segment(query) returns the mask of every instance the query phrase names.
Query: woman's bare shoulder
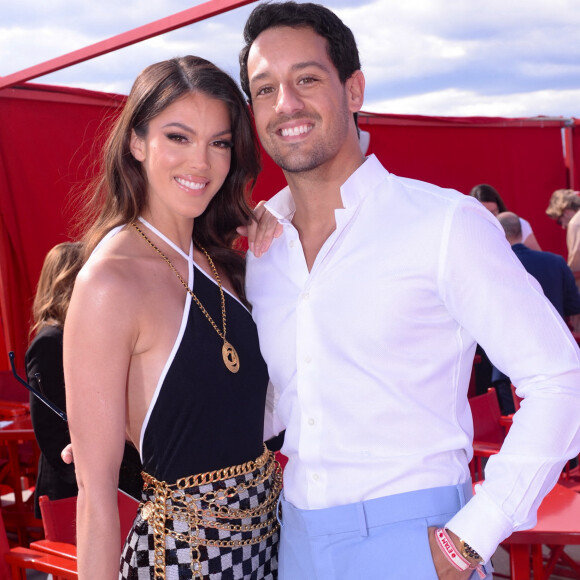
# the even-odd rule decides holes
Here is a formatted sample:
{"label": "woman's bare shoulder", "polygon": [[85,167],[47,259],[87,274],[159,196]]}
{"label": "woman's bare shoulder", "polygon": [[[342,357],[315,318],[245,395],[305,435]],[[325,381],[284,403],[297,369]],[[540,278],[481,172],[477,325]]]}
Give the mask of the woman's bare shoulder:
{"label": "woman's bare shoulder", "polygon": [[122,314],[120,308],[127,308],[132,311],[141,302],[135,298],[142,296],[150,260],[148,256],[144,253],[127,231],[121,231],[112,238],[107,240],[93,253],[79,272],[75,285],[74,293],[80,298],[87,301],[98,309],[111,307],[117,310]]}

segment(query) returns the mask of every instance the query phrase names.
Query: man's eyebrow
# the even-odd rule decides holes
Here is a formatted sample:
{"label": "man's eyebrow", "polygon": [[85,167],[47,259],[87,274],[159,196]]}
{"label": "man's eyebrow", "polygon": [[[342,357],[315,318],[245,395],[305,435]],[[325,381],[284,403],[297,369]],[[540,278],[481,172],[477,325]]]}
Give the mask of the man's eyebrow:
{"label": "man's eyebrow", "polygon": [[[311,67],[319,68],[326,73],[330,73],[329,67],[322,63],[318,61],[306,61],[292,65],[291,71],[298,72],[304,69]],[[255,75],[250,78],[250,83],[260,81],[265,79],[270,76],[270,71],[265,71]]]}
{"label": "man's eyebrow", "polygon": [[[179,122],[170,122],[165,124],[162,128],[164,129],[168,128],[173,127],[181,129],[186,132],[194,134],[198,134],[197,133],[194,128]],[[220,131],[213,135],[213,137],[220,137],[224,135],[228,135],[232,134],[231,128],[227,128],[221,131]]]}

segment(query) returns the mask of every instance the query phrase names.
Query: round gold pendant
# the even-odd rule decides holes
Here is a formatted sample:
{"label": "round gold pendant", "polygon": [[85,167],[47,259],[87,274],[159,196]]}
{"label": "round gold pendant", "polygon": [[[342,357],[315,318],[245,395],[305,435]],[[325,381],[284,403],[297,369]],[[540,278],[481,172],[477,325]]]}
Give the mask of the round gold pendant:
{"label": "round gold pendant", "polygon": [[151,501],[147,501],[141,508],[141,517],[145,520],[147,520],[153,515],[154,511],[154,505]]}
{"label": "round gold pendant", "polygon": [[222,349],[222,354],[225,366],[227,367],[229,371],[233,373],[237,373],[239,369],[239,358],[237,353],[234,347],[228,342],[225,340]]}

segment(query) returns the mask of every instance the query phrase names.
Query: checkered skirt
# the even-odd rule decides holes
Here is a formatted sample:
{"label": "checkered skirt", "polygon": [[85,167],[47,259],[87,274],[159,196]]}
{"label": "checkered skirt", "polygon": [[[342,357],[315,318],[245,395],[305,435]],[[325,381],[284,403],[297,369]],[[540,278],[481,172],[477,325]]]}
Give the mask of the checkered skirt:
{"label": "checkered skirt", "polygon": [[[192,569],[192,545],[187,540],[190,529],[187,518],[169,517],[165,520],[165,579],[170,580],[202,579],[207,580],[277,580],[277,556],[279,533],[275,512],[277,499],[271,495],[279,493],[279,472],[276,468],[267,478],[259,476],[268,466],[264,466],[249,473],[183,490],[182,494],[172,494],[166,505],[166,514],[180,514],[187,502],[195,501],[198,508],[205,508],[203,500],[209,493],[232,488],[240,489],[238,494],[215,501],[229,510],[252,510],[265,503],[271,504],[268,511],[259,515],[225,520],[217,516],[213,518],[203,517],[197,533],[198,540],[192,541],[199,551],[200,572],[196,575]],[[147,513],[143,508],[149,502],[155,502],[154,490],[145,488],[143,492],[143,502],[125,543],[121,559],[119,580],[150,580],[155,578],[154,556],[154,531]],[[234,547],[213,544],[239,540],[241,544]],[[244,485],[254,479],[261,481],[257,485]],[[250,543],[261,535],[262,539],[255,543]],[[235,530],[222,529],[228,525]],[[221,527],[219,522],[227,524]]]}

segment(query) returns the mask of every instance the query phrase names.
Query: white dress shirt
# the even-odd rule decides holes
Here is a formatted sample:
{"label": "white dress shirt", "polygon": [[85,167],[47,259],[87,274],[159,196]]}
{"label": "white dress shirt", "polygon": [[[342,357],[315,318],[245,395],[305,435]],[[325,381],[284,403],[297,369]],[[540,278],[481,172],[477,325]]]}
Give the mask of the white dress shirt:
{"label": "white dress shirt", "polygon": [[309,273],[299,237],[291,222],[295,207],[287,187],[266,204],[285,229],[263,257],[247,256],[247,290],[274,390],[270,399],[274,411],[267,424],[268,435],[287,428],[283,452],[290,458],[285,471],[285,496],[301,509],[317,509],[426,488],[458,484],[468,479],[473,430],[467,391],[477,341],[498,367],[510,376],[524,400],[500,454],[489,460],[484,484],[476,488],[476,495],[447,525],[487,560],[512,530],[533,526],[538,504],[557,479],[564,461],[580,451],[580,352],[565,324],[513,253],[496,219],[476,200],[454,191],[389,174],[373,155],[340,188],[344,208],[336,210],[336,229],[323,245]]}

